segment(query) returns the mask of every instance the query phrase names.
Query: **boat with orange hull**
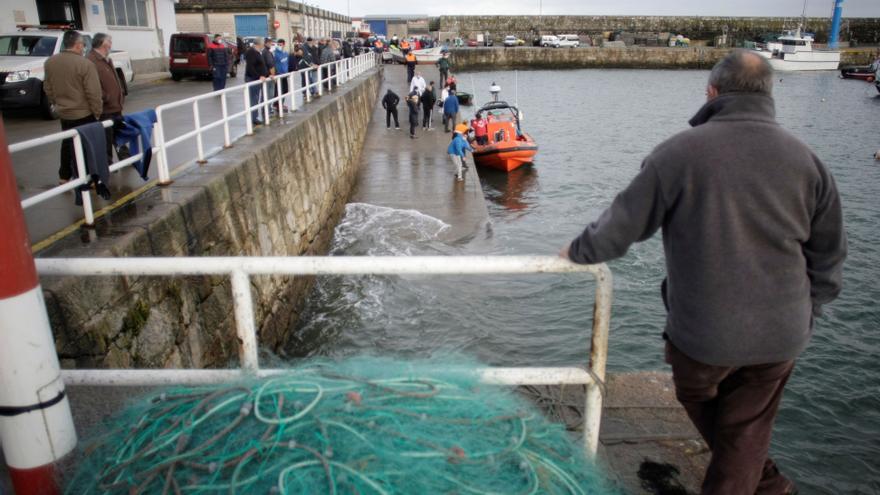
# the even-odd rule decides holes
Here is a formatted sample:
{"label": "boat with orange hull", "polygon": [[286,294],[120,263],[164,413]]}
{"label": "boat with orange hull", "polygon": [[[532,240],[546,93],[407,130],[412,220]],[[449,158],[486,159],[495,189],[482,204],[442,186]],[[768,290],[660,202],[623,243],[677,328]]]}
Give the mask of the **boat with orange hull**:
{"label": "boat with orange hull", "polygon": [[470,143],[474,150],[472,154],[476,165],[489,167],[508,172],[516,169],[524,164],[532,163],[538,149],[537,143],[532,139],[530,135],[522,131],[520,124],[520,113],[517,108],[503,101],[495,101],[482,106],[478,112],[484,115],[488,122],[488,143],[481,145],[474,141]]}

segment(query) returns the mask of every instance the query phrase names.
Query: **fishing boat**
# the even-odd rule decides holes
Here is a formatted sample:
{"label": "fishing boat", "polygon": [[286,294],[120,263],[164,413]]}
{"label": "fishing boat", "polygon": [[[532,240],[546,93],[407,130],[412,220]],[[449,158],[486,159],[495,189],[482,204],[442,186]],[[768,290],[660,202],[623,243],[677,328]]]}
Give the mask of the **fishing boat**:
{"label": "fishing boat", "polygon": [[512,171],[527,163],[532,163],[538,147],[535,141],[521,129],[521,113],[516,107],[504,101],[494,101],[484,105],[478,110],[488,121],[488,144],[482,145],[472,142],[474,160],[476,165],[493,168],[507,172]]}
{"label": "fishing boat", "polygon": [[473,104],[473,94],[461,91],[456,91],[456,95],[458,99],[460,105],[469,106]]}
{"label": "fishing boat", "polygon": [[417,64],[424,65],[430,64],[431,65],[436,64],[439,59],[443,56],[443,47],[438,47],[415,50],[411,51],[416,56]]}
{"label": "fishing boat", "polygon": [[841,53],[837,48],[842,12],[842,0],[835,0],[832,21],[827,49],[813,48],[814,37],[808,33],[803,33],[802,28],[806,18],[806,0],[805,1],[801,24],[796,31],[786,31],[773,43],[769,43],[764,47],[755,48],[756,53],[766,58],[775,71],[796,71],[837,70],[839,65]]}
{"label": "fishing boat", "polygon": [[814,49],[812,45],[814,40],[812,35],[803,33],[799,30],[787,32],[780,36],[772,48],[769,43],[767,49],[757,49],[757,53],[767,58],[774,70],[785,71],[832,70],[837,70],[840,62],[840,51],[830,49]]}
{"label": "fishing boat", "polygon": [[847,79],[857,79],[864,80],[869,82],[874,81],[876,70],[871,66],[848,66],[840,69],[842,78]]}

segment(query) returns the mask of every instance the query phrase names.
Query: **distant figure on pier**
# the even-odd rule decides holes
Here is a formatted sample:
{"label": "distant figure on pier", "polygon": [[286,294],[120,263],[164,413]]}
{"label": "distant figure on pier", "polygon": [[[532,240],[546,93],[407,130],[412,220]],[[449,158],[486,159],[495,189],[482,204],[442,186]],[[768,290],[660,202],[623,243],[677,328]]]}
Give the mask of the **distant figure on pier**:
{"label": "distant figure on pier", "polygon": [[412,79],[413,79],[417,62],[416,56],[412,53],[408,53],[405,57],[405,61],[407,70],[407,84],[411,83]]}
{"label": "distant figure on pier", "polygon": [[416,72],[410,83],[410,92],[415,91],[421,96],[424,91],[426,87],[426,83],[425,79],[421,76],[420,72]]}
{"label": "distant figure on pier", "polygon": [[453,90],[450,90],[448,95],[444,101],[443,105],[444,119],[444,129],[446,133],[450,132],[450,125],[454,126],[458,120],[459,104],[458,98]]}
{"label": "distant figure on pier", "polygon": [[[255,40],[253,45],[246,51],[245,58],[245,82],[262,81],[269,77],[270,73],[262,53],[264,42],[262,38],[258,37]],[[257,106],[262,97],[262,84],[255,84],[248,87],[249,101],[250,105],[253,109],[251,113],[251,120],[253,125],[261,125],[260,114],[260,108]]]}
{"label": "distant figure on pier", "polygon": [[457,81],[453,74],[451,74],[447,77],[445,85],[452,91],[457,91]]}
{"label": "distant figure on pier", "polygon": [[[274,51],[275,71],[277,76],[283,76],[289,72],[289,63],[290,59],[288,51],[286,49],[286,41],[283,39],[278,39]],[[289,91],[287,77],[283,77],[280,84],[281,90],[281,94],[287,95]],[[276,110],[279,106],[283,107],[284,111],[287,111],[287,107],[283,104],[286,102],[286,97],[275,104]]]}
{"label": "distant figure on pier", "polygon": [[419,121],[419,97],[418,92],[414,90],[407,96],[406,100],[408,108],[408,116],[410,128],[410,139],[416,139],[415,131]]}
{"label": "distant figure on pier", "polygon": [[472,148],[464,138],[463,134],[456,130],[448,147],[447,151],[455,167],[455,175],[456,181],[463,181],[463,163],[468,151],[474,152]]}
{"label": "distant figure on pier", "polygon": [[225,88],[229,67],[232,62],[229,52],[220,34],[215,34],[212,43],[208,48],[208,63],[212,76],[213,90],[216,91]]}
{"label": "distant figure on pier", "polygon": [[[808,346],[814,319],[821,315],[821,307],[835,299],[841,291],[842,267],[848,250],[840,200],[832,174],[808,146],[777,124],[772,93],[773,71],[766,59],[754,53],[737,49],[715,64],[706,87],[707,101],[689,122],[693,126],[657,146],[642,162],[641,170],[610,206],[559,254],[578,263],[601,263],[623,256],[632,243],[646,240],[661,228],[668,274],[660,289],[667,309],[664,337],[666,362],[671,365],[676,395],[712,452],[701,494],[791,494],[797,491],[794,483],[782,475],[768,454],[772,428],[786,383],[801,352]],[[790,455],[798,455],[784,446],[780,447]]]}
{"label": "distant figure on pier", "polygon": [[449,58],[449,52],[444,50],[442,54],[436,63],[439,70],[439,79],[441,86],[445,87],[451,65]]}
{"label": "distant figure on pier", "polygon": [[422,126],[424,130],[432,130],[432,123],[433,109],[437,99],[434,87],[434,83],[432,80],[422,93],[421,96],[421,100],[423,115],[423,119]]}
{"label": "distant figure on pier", "polygon": [[388,89],[386,94],[382,100],[382,106],[386,111],[386,129],[390,131],[391,125],[391,119],[393,115],[395,129],[399,130],[399,126],[397,106],[400,100],[399,96],[390,89]]}

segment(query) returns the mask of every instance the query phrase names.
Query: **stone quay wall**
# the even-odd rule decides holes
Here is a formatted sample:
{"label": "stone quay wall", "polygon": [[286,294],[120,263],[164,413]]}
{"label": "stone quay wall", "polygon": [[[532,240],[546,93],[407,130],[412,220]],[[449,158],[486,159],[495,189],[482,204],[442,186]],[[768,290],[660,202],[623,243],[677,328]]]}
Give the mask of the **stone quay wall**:
{"label": "stone quay wall", "polygon": [[[693,40],[713,40],[717,36],[727,33],[732,39],[750,39],[768,33],[780,33],[786,29],[795,29],[800,21],[796,11],[794,17],[697,17],[675,16],[508,16],[440,16],[438,27],[440,32],[456,33],[462,37],[468,37],[481,33],[487,33],[499,43],[507,35],[515,35],[529,42],[537,34],[571,34],[596,36],[607,32],[650,33],[664,33],[681,34]],[[843,17],[840,35],[843,41],[855,40],[860,44],[880,44],[880,18],[851,18]],[[830,26],[830,18],[806,18],[806,31],[815,33],[817,42],[826,42]]]}
{"label": "stone quay wall", "polygon": [[[479,70],[502,70],[519,69],[528,70],[600,68],[679,69],[709,69],[719,60],[729,53],[731,49],[700,47],[676,47],[672,48],[652,47],[637,47],[615,48],[602,47],[562,48],[518,47],[514,48],[466,48],[452,49],[451,54],[454,71]],[[853,48],[842,50],[841,65],[868,65],[876,56],[876,51],[872,49]]]}
{"label": "stone quay wall", "polygon": [[[153,188],[126,206],[98,220],[93,240],[85,245],[77,233],[37,254],[44,257],[245,256],[291,256],[327,254],[335,227],[354,188],[360,155],[381,84],[380,70],[357,79],[291,115],[286,123],[257,129],[254,136],[240,139],[233,147],[210,158],[206,165],[192,165],[169,186]],[[238,350],[229,278],[224,276],[148,277],[43,277],[41,281],[60,358],[64,367],[225,367],[237,363]],[[250,278],[260,350],[276,353],[291,341],[290,330],[314,281],[309,277],[263,276]]]}

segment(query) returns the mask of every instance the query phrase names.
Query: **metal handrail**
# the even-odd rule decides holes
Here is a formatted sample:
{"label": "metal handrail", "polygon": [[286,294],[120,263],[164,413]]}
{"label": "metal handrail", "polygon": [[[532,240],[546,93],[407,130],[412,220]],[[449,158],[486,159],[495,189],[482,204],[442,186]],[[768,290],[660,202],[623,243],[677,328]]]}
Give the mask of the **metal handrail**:
{"label": "metal handrail", "polygon": [[35,260],[38,273],[45,276],[104,276],[127,275],[158,276],[201,275],[225,275],[230,277],[241,368],[237,370],[158,369],[146,370],[61,370],[66,385],[140,385],[203,384],[222,383],[246,375],[266,376],[286,372],[280,369],[260,369],[250,278],[255,275],[377,275],[468,275],[491,274],[591,273],[597,281],[595,294],[589,363],[586,369],[574,367],[538,368],[485,368],[479,371],[483,383],[508,385],[563,384],[582,384],[587,386],[584,419],[584,446],[592,457],[597,451],[602,408],[612,296],[612,275],[606,265],[579,265],[557,257],[531,256],[469,256],[357,257],[336,256],[332,257],[184,257],[162,258],[39,258]]}
{"label": "metal handrail", "polygon": [[[254,134],[249,112],[256,108],[261,108],[264,115],[264,123],[270,124],[269,108],[273,103],[291,98],[291,111],[295,111],[296,93],[302,92],[306,101],[311,101],[310,90],[316,88],[319,94],[323,93],[323,83],[340,85],[376,66],[375,61],[370,52],[352,58],[343,59],[304,71],[290,72],[280,76],[273,76],[264,81],[255,81],[160,105],[156,108],[157,120],[152,136],[153,144],[151,150],[156,159],[160,186],[171,183],[167,152],[168,147],[196,136],[199,163],[204,163],[206,158],[202,136],[204,132],[222,125],[224,129],[224,148],[230,148],[234,139],[230,136],[229,121],[242,116],[246,118],[246,135]],[[22,208],[28,208],[62,194],[88,184],[89,179],[86,168],[81,138],[75,128],[9,145],[10,154],[72,138],[78,177],[64,184],[53,187],[21,201]],[[193,105],[195,129],[165,141],[163,112],[187,104]],[[203,125],[198,109],[200,101],[214,98],[221,97],[222,118]],[[252,105],[249,99],[249,87],[259,84],[263,85],[263,94],[266,94],[267,84],[273,82],[276,86],[276,97]],[[325,67],[333,67],[335,71],[327,71],[329,76],[299,88],[295,87],[297,76],[317,71]],[[228,111],[227,94],[242,90],[245,109],[230,115]],[[83,192],[82,197],[85,225],[94,226],[94,213],[90,193]],[[113,172],[132,165],[143,158],[143,151],[109,166],[109,170]],[[281,80],[288,78],[288,92],[281,93]],[[105,120],[100,123],[106,128],[113,125],[112,120]],[[279,119],[284,115],[283,106],[279,103]]]}

